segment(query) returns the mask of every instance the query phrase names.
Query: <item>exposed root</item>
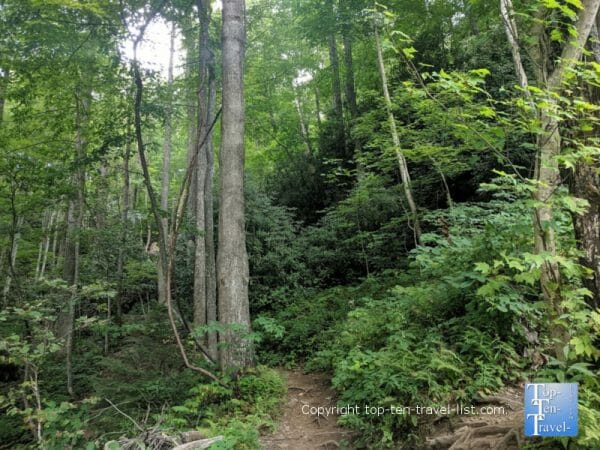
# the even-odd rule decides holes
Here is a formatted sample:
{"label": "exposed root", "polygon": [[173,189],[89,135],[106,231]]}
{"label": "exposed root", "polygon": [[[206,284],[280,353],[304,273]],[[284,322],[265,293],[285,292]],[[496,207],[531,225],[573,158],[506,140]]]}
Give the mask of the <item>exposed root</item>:
{"label": "exposed root", "polygon": [[203,438],[200,432],[192,431],[182,433],[176,438],[167,435],[157,431],[147,431],[142,433],[137,438],[128,438],[123,436],[116,440],[107,442],[104,446],[104,450],[112,450],[116,449],[123,450],[139,450],[149,448],[156,450],[189,450],[204,449],[209,447],[214,443],[223,439],[223,436],[218,436],[211,438]]}
{"label": "exposed root", "polygon": [[428,448],[433,449],[464,450],[477,450],[482,449],[507,450],[522,447],[521,439],[517,428],[511,425],[487,425],[474,427],[469,425],[461,428],[450,434],[443,435],[427,441]]}

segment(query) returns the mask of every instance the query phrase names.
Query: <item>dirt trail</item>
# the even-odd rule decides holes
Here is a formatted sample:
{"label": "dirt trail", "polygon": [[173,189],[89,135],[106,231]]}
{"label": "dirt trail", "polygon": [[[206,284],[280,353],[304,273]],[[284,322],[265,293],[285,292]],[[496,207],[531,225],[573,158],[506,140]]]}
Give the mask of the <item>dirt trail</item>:
{"label": "dirt trail", "polygon": [[287,381],[288,395],[276,433],[262,438],[261,443],[266,450],[304,450],[335,449],[339,448],[342,440],[349,439],[352,433],[338,426],[335,416],[331,415],[327,417],[308,413],[308,408],[315,407],[331,407],[336,405],[335,392],[330,386],[327,376],[320,374],[307,374],[282,369],[280,371]]}

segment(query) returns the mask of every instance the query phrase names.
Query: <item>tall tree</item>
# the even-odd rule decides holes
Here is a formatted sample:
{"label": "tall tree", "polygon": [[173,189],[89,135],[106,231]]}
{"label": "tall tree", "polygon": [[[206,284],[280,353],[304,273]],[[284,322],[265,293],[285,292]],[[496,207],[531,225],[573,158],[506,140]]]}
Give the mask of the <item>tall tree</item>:
{"label": "tall tree", "polygon": [[86,129],[89,118],[91,88],[78,89],[75,95],[76,127],[75,150],[75,174],[73,178],[73,191],[69,199],[66,220],[67,226],[65,238],[65,246],[63,268],[63,278],[71,288],[73,295],[67,301],[66,309],[61,312],[61,320],[59,320],[59,335],[65,339],[66,370],[67,378],[67,389],[70,395],[73,395],[72,359],[73,347],[74,305],[79,278],[80,264],[80,234],[83,224],[85,201],[85,192],[86,176],[85,169],[86,147]]}
{"label": "tall tree", "polygon": [[252,346],[245,333],[250,331],[250,321],[248,291],[249,271],[246,247],[244,209],[244,127],[243,66],[245,42],[245,0],[223,0],[222,48],[222,119],[221,132],[222,136],[221,149],[219,154],[220,196],[217,266],[219,319],[224,329],[220,335],[220,341],[223,345],[220,354],[221,369],[236,369],[252,365],[254,357]]}
{"label": "tall tree", "polygon": [[[589,207],[581,214],[573,214],[573,221],[575,233],[579,248],[582,252],[581,263],[591,271],[590,276],[584,280],[584,284],[592,294],[589,303],[592,308],[600,308],[600,158],[596,155],[587,160],[582,160],[577,162],[568,183],[570,191],[575,197],[586,199],[589,203]],[[599,12],[592,27],[588,41],[588,47],[591,59],[600,65],[600,38],[598,34]],[[580,138],[587,146],[594,147],[600,134],[600,128],[596,123],[590,131],[580,131]],[[582,95],[587,101],[595,105],[600,104],[600,88],[594,85],[584,85]]]}
{"label": "tall tree", "polygon": [[[170,39],[167,87],[167,102],[165,114],[165,126],[163,148],[160,205],[163,212],[163,226],[165,230],[169,228],[167,213],[169,209],[169,195],[170,173],[172,142],[172,112],[173,74],[173,63],[175,48],[174,49],[176,32],[174,22],[171,26]],[[158,290],[160,303],[166,304],[165,281],[165,276],[159,263],[158,270]]]}
{"label": "tall tree", "polygon": [[[554,195],[561,183],[558,158],[562,146],[561,127],[556,111],[558,107],[557,98],[562,91],[566,75],[580,59],[596,18],[600,4],[600,0],[584,0],[578,13],[577,21],[571,33],[575,38],[566,40],[558,52],[554,53],[548,45],[546,21],[549,11],[545,5],[539,5],[535,18],[536,24],[533,30],[534,43],[531,49],[535,67],[538,87],[547,90],[546,101],[532,105],[539,121],[539,131],[537,135],[537,148],[534,177],[537,185],[534,197],[538,204],[534,212],[535,246],[536,253],[549,255],[542,264],[540,281],[543,295],[547,305],[550,332],[555,344],[556,358],[565,359],[564,349],[569,338],[568,331],[557,321],[563,311],[562,302],[560,269],[555,257],[557,252],[555,214],[552,206]],[[501,13],[512,52],[515,68],[521,87],[527,93],[528,81],[520,56],[517,28],[513,17],[514,13],[511,0],[500,0]],[[557,62],[552,61],[559,55]]]}
{"label": "tall tree", "polygon": [[336,130],[339,134],[339,139],[344,139],[343,107],[339,57],[338,54],[336,34],[337,20],[334,2],[329,0],[327,2],[328,13],[330,16],[330,29],[327,35],[327,39],[331,72],[332,94],[332,104]]}
{"label": "tall tree", "polygon": [[6,93],[7,88],[8,84],[9,75],[8,70],[0,67],[0,126],[3,120],[4,114],[4,109]]}
{"label": "tall tree", "polygon": [[[214,91],[215,87],[214,72],[214,59],[211,48],[209,31],[210,23],[210,2],[206,0],[197,0],[197,6],[200,26],[199,31],[198,121],[197,154],[195,178],[195,212],[196,234],[194,285],[194,325],[203,325],[216,320],[216,290],[213,234],[212,179],[213,174],[212,159],[212,123],[214,119]],[[216,356],[216,339],[212,332],[207,337],[207,345],[212,356]]]}
{"label": "tall tree", "polygon": [[404,192],[411,214],[411,218],[414,236],[416,245],[420,245],[421,231],[418,211],[412,192],[411,179],[406,159],[402,151],[395,118],[393,113],[391,97],[390,96],[380,36],[377,24],[375,22],[375,41],[377,56],[378,67],[381,79],[382,88],[387,112],[389,125],[398,164]]}

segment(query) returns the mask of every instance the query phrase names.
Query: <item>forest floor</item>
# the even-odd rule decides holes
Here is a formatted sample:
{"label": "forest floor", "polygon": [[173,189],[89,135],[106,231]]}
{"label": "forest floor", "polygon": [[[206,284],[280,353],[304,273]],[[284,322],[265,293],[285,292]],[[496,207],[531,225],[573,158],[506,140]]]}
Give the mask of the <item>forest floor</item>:
{"label": "forest floor", "polygon": [[[344,442],[349,443],[354,433],[338,425],[335,415],[324,416],[310,413],[309,408],[332,407],[336,405],[336,394],[327,375],[319,373],[306,374],[302,372],[279,369],[287,384],[287,396],[277,430],[273,435],[262,436],[261,443],[266,450],[283,450],[336,449],[344,447]],[[523,398],[521,389],[508,387],[495,395],[484,397],[477,403],[477,407],[504,407],[504,413],[484,416],[478,415],[448,418],[446,417],[433,420],[430,424],[425,446],[430,449],[477,450],[495,448],[509,450],[521,448],[521,442],[523,418]]]}
{"label": "forest floor", "polygon": [[342,447],[342,440],[348,440],[354,432],[344,429],[338,425],[335,415],[323,415],[311,414],[309,408],[332,407],[336,405],[336,394],[327,375],[318,373],[305,374],[300,371],[292,371],[280,369],[282,375],[287,381],[287,397],[276,433],[261,438],[261,443],[266,450],[285,450],[336,449]]}

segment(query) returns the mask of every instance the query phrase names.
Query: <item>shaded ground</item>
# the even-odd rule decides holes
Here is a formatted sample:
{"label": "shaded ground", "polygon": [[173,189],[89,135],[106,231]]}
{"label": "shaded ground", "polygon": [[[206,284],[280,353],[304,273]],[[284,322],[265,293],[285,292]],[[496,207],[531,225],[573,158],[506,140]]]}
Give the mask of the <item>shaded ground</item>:
{"label": "shaded ground", "polygon": [[295,372],[281,369],[280,371],[287,381],[288,395],[276,434],[262,437],[261,442],[265,450],[288,450],[335,449],[340,448],[343,440],[348,440],[353,433],[338,426],[336,416],[332,415],[327,416],[312,414],[308,410],[312,407],[331,407],[336,405],[335,392],[330,386],[328,377],[322,374]]}
{"label": "shaded ground", "polygon": [[[311,413],[310,408],[323,407],[332,407],[336,405],[335,392],[330,386],[329,378],[323,374],[307,374],[281,369],[281,373],[287,381],[287,398],[276,433],[262,437],[261,444],[267,450],[311,450],[344,448],[343,443],[351,440],[353,432],[337,425],[336,415],[325,416]],[[432,419],[429,424],[429,432],[422,448],[433,450],[483,450],[487,449],[506,450],[515,450],[523,447],[523,401],[522,388],[507,387],[495,395],[486,396],[475,403],[474,407],[502,408],[502,412],[496,412],[485,415],[442,416]]]}

